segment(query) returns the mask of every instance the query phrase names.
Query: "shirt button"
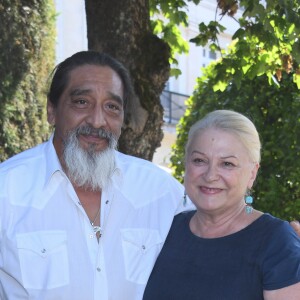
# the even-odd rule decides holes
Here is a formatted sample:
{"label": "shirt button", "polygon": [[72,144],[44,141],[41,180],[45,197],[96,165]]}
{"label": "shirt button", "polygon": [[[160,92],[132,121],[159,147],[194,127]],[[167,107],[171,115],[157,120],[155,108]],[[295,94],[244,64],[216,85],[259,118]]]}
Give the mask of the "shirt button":
{"label": "shirt button", "polygon": [[97,267],[97,271],[100,272],[101,270],[101,268],[99,267]]}
{"label": "shirt button", "polygon": [[142,245],[142,249],[145,250],[146,249],[145,245]]}
{"label": "shirt button", "polygon": [[45,253],[46,251],[46,249],[42,249],[41,252],[41,253]]}
{"label": "shirt button", "polygon": [[89,236],[91,240],[92,239],[94,238],[94,234],[90,234]]}

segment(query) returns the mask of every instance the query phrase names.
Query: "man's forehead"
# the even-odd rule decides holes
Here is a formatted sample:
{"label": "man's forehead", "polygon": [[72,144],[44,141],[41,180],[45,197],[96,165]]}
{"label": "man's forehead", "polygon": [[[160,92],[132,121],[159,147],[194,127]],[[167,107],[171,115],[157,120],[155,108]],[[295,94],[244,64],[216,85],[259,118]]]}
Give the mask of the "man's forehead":
{"label": "man's forehead", "polygon": [[78,84],[80,85],[86,83],[86,84],[91,83],[95,83],[99,82],[99,84],[113,85],[115,87],[119,88],[123,88],[123,82],[119,74],[115,70],[108,66],[92,65],[82,65],[73,69],[69,72],[68,79],[68,84]]}

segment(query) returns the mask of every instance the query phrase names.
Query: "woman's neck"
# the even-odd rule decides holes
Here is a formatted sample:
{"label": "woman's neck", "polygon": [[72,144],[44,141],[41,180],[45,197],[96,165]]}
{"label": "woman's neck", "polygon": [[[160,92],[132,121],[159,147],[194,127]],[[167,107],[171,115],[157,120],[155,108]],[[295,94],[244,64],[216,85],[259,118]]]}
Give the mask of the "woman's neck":
{"label": "woman's neck", "polygon": [[249,225],[262,215],[262,212],[254,210],[251,214],[246,214],[245,209],[244,203],[240,203],[242,204],[230,211],[225,211],[222,213],[211,213],[205,212],[198,210],[191,219],[190,224],[190,231],[197,236],[205,238],[216,238],[226,236],[232,234],[241,230]]}

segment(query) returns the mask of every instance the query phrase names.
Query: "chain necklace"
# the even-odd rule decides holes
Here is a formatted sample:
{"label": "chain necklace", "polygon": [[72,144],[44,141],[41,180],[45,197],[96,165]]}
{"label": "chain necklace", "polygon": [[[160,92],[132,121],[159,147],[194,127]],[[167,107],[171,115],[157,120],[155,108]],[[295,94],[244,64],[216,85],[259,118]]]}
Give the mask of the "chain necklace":
{"label": "chain necklace", "polygon": [[90,221],[91,226],[92,225],[94,233],[97,234],[99,231],[99,236],[100,238],[102,234],[102,230],[101,226],[94,225],[94,224],[96,220],[99,215],[101,207],[101,204],[100,207],[93,221]]}
{"label": "chain necklace", "polygon": [[[110,190],[108,194],[108,195],[103,196],[103,199],[106,198],[105,205],[103,208],[103,210],[101,210],[101,203],[98,211],[93,221],[90,221],[90,223],[96,236],[99,231],[99,235],[98,240],[103,234],[104,228],[111,210],[111,205],[113,201],[114,197],[114,195]],[[102,226],[103,227],[94,225],[96,221],[100,214],[101,211],[101,218],[103,222]]]}

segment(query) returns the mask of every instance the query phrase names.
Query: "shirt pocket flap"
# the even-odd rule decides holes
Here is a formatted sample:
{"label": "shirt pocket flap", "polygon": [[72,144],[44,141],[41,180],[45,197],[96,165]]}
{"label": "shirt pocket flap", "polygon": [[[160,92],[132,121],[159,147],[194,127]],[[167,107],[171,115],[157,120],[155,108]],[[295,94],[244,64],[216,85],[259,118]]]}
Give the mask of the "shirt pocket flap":
{"label": "shirt pocket flap", "polygon": [[124,259],[124,263],[126,275],[126,279],[130,281],[135,282],[139,284],[145,284],[148,279],[156,259],[163,244],[163,240],[157,230],[146,229],[142,228],[125,228],[121,230],[122,240],[122,244]]}
{"label": "shirt pocket flap", "polygon": [[157,244],[161,244],[163,241],[157,230],[141,229],[135,229],[129,228],[131,229],[123,229],[121,230],[122,236],[123,241],[124,241],[133,245],[143,250],[146,250],[151,248],[157,245]]}
{"label": "shirt pocket flap", "polygon": [[66,232],[62,231],[38,231],[34,232],[19,234],[16,236],[17,244],[17,248],[33,252],[43,257],[45,257],[50,254],[58,250],[66,244],[67,239]]}

